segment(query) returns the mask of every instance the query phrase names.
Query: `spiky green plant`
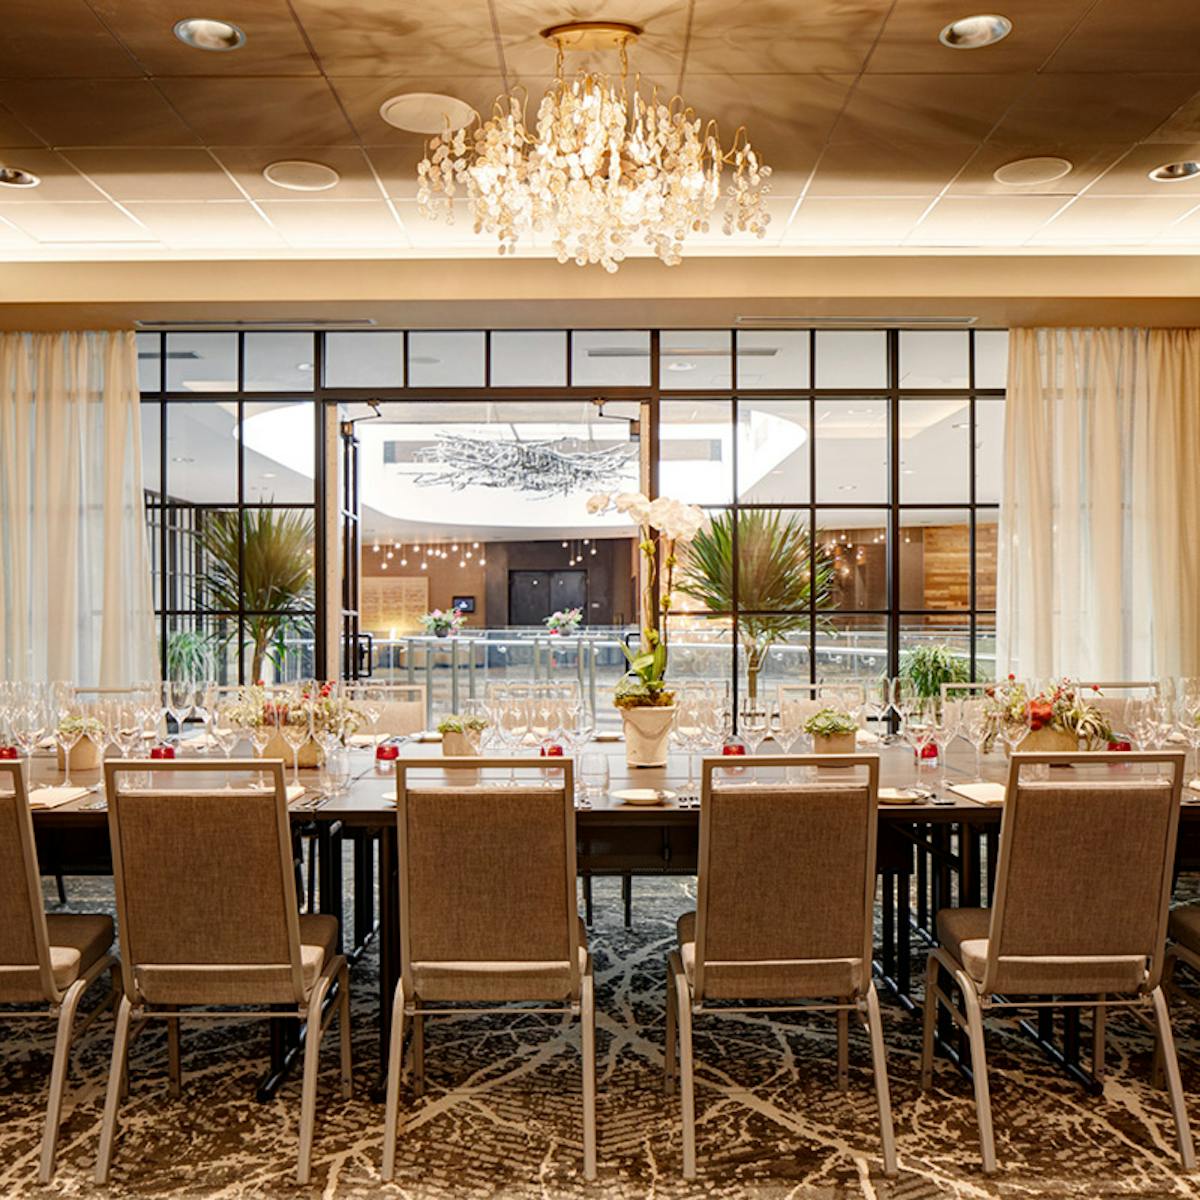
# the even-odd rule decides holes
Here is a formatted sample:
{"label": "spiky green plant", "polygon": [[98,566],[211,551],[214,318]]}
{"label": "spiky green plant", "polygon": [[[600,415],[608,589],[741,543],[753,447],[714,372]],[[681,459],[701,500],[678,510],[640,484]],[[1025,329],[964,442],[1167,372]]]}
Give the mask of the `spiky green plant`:
{"label": "spiky green plant", "polygon": [[[238,513],[219,511],[207,515],[197,534],[204,557],[204,582],[210,607],[235,612],[239,607],[239,564],[241,581],[240,592],[248,615],[245,619],[246,643],[252,646],[251,680],[261,679],[264,661],[270,660],[278,670],[282,665],[285,632],[293,623],[293,614],[312,605],[312,563],[309,552],[312,540],[312,523],[308,513],[269,509],[252,509],[245,511],[239,524]],[[226,641],[236,636],[231,630]]]}
{"label": "spiky green plant", "polygon": [[[834,566],[831,558],[818,543],[813,557],[807,527],[780,511],[749,509],[738,513],[737,544],[738,634],[746,661],[749,697],[757,698],[758,678],[771,645],[797,632],[809,631],[811,606],[819,612],[834,605]],[[734,528],[731,514],[726,513],[712,519],[691,543],[676,590],[703,602],[712,614],[729,615],[734,608]]]}
{"label": "spiky green plant", "polygon": [[938,698],[941,694],[941,684],[967,682],[971,679],[969,660],[955,652],[945,644],[915,646],[901,653],[899,666],[901,679],[910,684],[917,695],[926,698]]}

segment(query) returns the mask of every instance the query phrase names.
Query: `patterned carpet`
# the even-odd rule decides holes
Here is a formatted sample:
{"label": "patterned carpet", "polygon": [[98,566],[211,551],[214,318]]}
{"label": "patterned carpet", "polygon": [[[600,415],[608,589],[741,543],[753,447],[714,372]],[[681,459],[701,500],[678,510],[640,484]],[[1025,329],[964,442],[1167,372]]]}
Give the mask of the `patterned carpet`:
{"label": "patterned carpet", "polygon": [[[379,1182],[383,1111],[367,1094],[375,1075],[376,961],[364,956],[352,979],[357,1094],[347,1103],[337,1093],[336,1036],[324,1049],[311,1192],[326,1197],[598,1197],[755,1196],[823,1200],[850,1195],[915,1200],[925,1197],[1197,1197],[1200,1183],[1178,1173],[1166,1095],[1148,1086],[1151,1040],[1131,1018],[1112,1018],[1108,1077],[1103,1096],[1090,1096],[1055,1071],[1022,1035],[995,1021],[990,1028],[991,1074],[1001,1173],[986,1182],[980,1171],[970,1086],[949,1064],[941,1063],[931,1095],[918,1091],[919,1026],[892,1003],[884,1011],[901,1171],[895,1182],[883,1179],[867,1046],[861,1030],[852,1032],[850,1091],[835,1090],[833,1018],[702,1021],[697,1025],[699,1180],[690,1186],[681,1181],[678,1106],[662,1094],[664,962],[678,913],[692,906],[690,882],[637,880],[634,929],[622,929],[616,880],[596,883],[597,919],[592,938],[597,984],[599,1075],[599,1181],[582,1181],[578,1035],[548,1017],[431,1021],[427,1040],[427,1096],[406,1101],[407,1127],[400,1144],[397,1185]],[[241,1197],[292,1195],[299,1105],[298,1076],[268,1105],[254,1102],[255,1081],[266,1063],[266,1026],[184,1024],[184,1097],[168,1098],[164,1031],[153,1025],[135,1042],[111,1185],[110,1196]],[[0,1196],[82,1195],[95,1191],[91,1181],[113,1024],[104,1017],[86,1033],[75,1054],[56,1179],[48,1190],[34,1183],[53,1029],[6,1022],[0,1049]],[[1183,1011],[1174,1013],[1189,1096],[1200,1090],[1200,1023]],[[111,904],[107,881],[71,880],[73,908]]]}

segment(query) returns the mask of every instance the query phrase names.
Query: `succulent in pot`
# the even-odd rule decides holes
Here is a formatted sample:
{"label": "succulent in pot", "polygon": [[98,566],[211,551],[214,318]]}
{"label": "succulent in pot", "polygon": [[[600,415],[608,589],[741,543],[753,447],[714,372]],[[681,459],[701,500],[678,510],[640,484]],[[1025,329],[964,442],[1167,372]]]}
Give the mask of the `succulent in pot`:
{"label": "succulent in pot", "polygon": [[853,754],[856,747],[857,723],[851,715],[843,711],[827,707],[821,709],[808,718],[804,726],[805,731],[812,737],[814,754]]}
{"label": "succulent in pot", "polygon": [[452,714],[440,720],[436,729],[442,736],[442,752],[445,757],[466,757],[477,756],[483,731],[488,727],[488,722],[483,716]]}

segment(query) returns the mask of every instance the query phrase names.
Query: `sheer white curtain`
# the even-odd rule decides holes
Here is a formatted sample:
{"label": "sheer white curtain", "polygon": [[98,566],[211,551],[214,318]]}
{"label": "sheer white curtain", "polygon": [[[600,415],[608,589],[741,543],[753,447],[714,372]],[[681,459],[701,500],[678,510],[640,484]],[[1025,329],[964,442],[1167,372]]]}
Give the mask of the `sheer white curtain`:
{"label": "sheer white curtain", "polygon": [[1114,679],[1200,673],[1200,330],[1076,329],[1015,329],[1011,334],[998,578],[998,668],[1025,677],[1072,676]]}
{"label": "sheer white curtain", "polygon": [[0,672],[8,679],[71,680],[84,685],[114,685],[159,677],[143,490],[136,348],[133,333],[73,333],[0,335]]}

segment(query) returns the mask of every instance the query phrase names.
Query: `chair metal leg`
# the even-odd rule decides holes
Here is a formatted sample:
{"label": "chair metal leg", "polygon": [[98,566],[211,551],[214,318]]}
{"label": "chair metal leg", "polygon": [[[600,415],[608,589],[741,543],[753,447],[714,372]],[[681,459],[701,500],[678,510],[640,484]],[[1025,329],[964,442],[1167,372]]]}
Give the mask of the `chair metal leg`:
{"label": "chair metal leg", "polygon": [[934,1059],[934,1038],[936,1027],[938,998],[937,987],[939,965],[936,958],[930,953],[927,960],[923,1012],[923,1032],[920,1081],[921,1089],[928,1092],[932,1087],[932,1082]]}
{"label": "chair metal leg", "polygon": [[59,903],[63,905],[67,904],[67,897],[65,885],[65,880],[62,874],[56,873],[55,878],[56,882],[56,886]]}
{"label": "chair metal leg", "polygon": [[1196,1160],[1174,1041],[1166,1000],[1160,985],[1151,994],[1162,1057],[1173,1114],[1175,1119],[1180,1157],[1183,1168],[1188,1172],[1195,1170]]}
{"label": "chair metal leg", "polygon": [[596,1100],[594,980],[590,968],[581,979],[581,1006],[583,1077],[582,1081],[583,1113],[584,1175],[586,1180],[595,1180],[597,1171],[596,1125]]}
{"label": "chair metal leg", "polygon": [[849,1086],[849,1012],[844,1009],[839,1009],[836,1014],[837,1030],[837,1087],[839,1091],[847,1091]]}
{"label": "chair metal leg", "polygon": [[968,1028],[972,1072],[981,1146],[984,1173],[993,1173],[997,1167],[992,1122],[982,1012],[978,996],[972,983],[962,972],[957,972],[956,977],[962,992]]}
{"label": "chair metal leg", "polygon": [[881,1131],[884,1170],[885,1176],[894,1177],[897,1173],[897,1163],[894,1130],[890,1102],[890,1094],[880,1008],[876,990],[873,983],[868,988],[866,999],[866,1020],[870,1041],[877,1102]]}
{"label": "chair metal leg", "polygon": [[309,1184],[311,1172],[311,1154],[315,1116],[315,1106],[320,1047],[322,1036],[322,1016],[324,1001],[332,981],[326,976],[315,985],[311,994],[305,1019],[305,1036],[297,1182],[303,1185]]}
{"label": "chair metal leg", "polygon": [[412,1092],[415,1097],[423,1097],[425,1090],[425,1040],[424,1036],[425,1028],[424,1019],[418,1006],[412,1019],[413,1025],[412,1050]]}
{"label": "chair metal leg", "polygon": [[677,1022],[680,1045],[680,1092],[682,1116],[683,1173],[684,1179],[694,1179],[696,1174],[694,1083],[694,1067],[692,1037],[690,991],[682,963],[677,953],[672,953],[670,960],[676,994]]}
{"label": "chair metal leg", "polygon": [[352,1050],[349,984],[349,965],[344,964],[338,974],[339,1002],[338,1020],[339,1024],[341,1081],[343,1099],[352,1099]]}
{"label": "chair metal leg", "polygon": [[59,1008],[56,1037],[46,1118],[42,1144],[38,1177],[41,1184],[48,1184],[52,1178],[64,1096],[69,1068],[70,1054],[78,1005],[88,985],[86,980],[76,980],[66,992]]}
{"label": "chair metal leg", "polygon": [[1092,1075],[1098,1081],[1102,1081],[1105,1073],[1106,1038],[1106,1016],[1107,1010],[1104,1005],[1097,1005],[1093,1010],[1092,1065]]}
{"label": "chair metal leg", "polygon": [[590,874],[583,875],[583,892],[585,915],[585,924],[590,928],[593,924],[594,913],[593,898],[593,880]]}
{"label": "chair metal leg", "polygon": [[181,1035],[180,1022],[178,1018],[173,1017],[166,1020],[167,1030],[168,1063],[169,1079],[169,1094],[173,1097],[178,1098],[182,1092],[181,1047],[180,1043]]}
{"label": "chair metal leg", "polygon": [[390,1035],[385,1113],[385,1131],[382,1170],[383,1181],[391,1181],[394,1176],[395,1154],[399,1120],[399,1098],[403,1056],[405,1004],[403,984],[399,982],[394,992]]}
{"label": "chair metal leg", "polygon": [[128,998],[122,994],[118,1007],[112,1053],[95,1175],[95,1182],[101,1184],[107,1183],[113,1154],[113,1146],[118,1108],[122,1092],[122,1082],[126,1068],[132,1012],[132,1006]]}
{"label": "chair metal leg", "polygon": [[673,976],[670,966],[668,964],[666,986],[666,1021],[664,1043],[664,1091],[667,1096],[674,1094],[677,1072],[678,1053],[676,1027],[676,998]]}
{"label": "chair metal leg", "polygon": [[632,925],[632,874],[626,873],[621,876],[621,886],[624,914],[624,927],[629,930]]}

